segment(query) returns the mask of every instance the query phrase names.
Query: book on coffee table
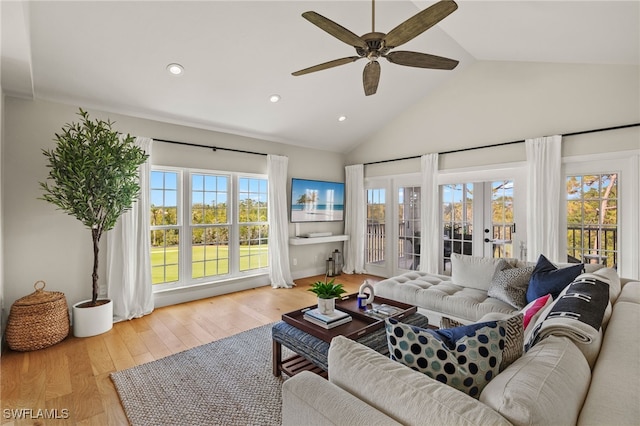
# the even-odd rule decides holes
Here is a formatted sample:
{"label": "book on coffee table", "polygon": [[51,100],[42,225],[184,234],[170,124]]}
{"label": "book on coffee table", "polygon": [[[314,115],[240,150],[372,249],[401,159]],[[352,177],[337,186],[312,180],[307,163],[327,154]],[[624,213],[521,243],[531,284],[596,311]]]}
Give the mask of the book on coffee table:
{"label": "book on coffee table", "polygon": [[334,310],[334,312],[330,314],[321,314],[318,308],[314,308],[306,311],[303,316],[304,319],[310,322],[328,329],[344,324],[352,320],[352,317],[348,313],[338,310]]}
{"label": "book on coffee table", "polygon": [[307,321],[324,328],[329,329],[345,324],[352,321],[352,317],[348,316],[342,319],[327,323],[310,316],[306,315],[302,317]]}
{"label": "book on coffee table", "polygon": [[320,312],[319,308],[309,308],[311,309],[305,310],[304,315],[309,316],[326,323],[330,323],[339,320],[343,319],[350,316],[350,314],[346,312],[336,309],[330,314],[324,314]]}

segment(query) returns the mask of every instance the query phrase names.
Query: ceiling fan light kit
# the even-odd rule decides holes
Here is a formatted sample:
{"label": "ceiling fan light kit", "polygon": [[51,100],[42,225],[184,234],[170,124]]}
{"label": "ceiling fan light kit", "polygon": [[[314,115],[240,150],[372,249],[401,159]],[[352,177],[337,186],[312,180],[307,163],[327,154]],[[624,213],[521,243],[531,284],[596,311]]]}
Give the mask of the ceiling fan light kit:
{"label": "ceiling fan light kit", "polygon": [[354,62],[365,57],[368,61],[363,70],[363,84],[365,95],[369,96],[376,93],[380,77],[381,70],[377,59],[383,57],[393,64],[429,69],[452,70],[458,65],[458,61],[451,59],[419,52],[403,51],[390,52],[390,50],[411,40],[438,23],[458,8],[457,4],[452,0],[442,0],[425,9],[398,25],[387,34],[375,31],[375,0],[372,0],[372,32],[359,36],[331,20],[313,11],[309,11],[302,14],[304,18],[326,32],[343,42],[355,48],[357,56],[351,56],[330,61],[297,71],[291,75],[298,76]]}

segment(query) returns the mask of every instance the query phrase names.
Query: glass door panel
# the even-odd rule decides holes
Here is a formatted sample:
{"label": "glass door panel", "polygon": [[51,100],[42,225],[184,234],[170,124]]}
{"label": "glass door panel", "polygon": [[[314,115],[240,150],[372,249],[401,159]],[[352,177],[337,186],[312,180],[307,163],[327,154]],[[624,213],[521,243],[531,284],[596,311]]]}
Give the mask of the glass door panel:
{"label": "glass door panel", "polygon": [[451,263],[450,258],[452,253],[457,253],[469,255],[473,255],[473,191],[474,183],[463,183],[461,184],[449,184],[441,186],[442,196],[442,218],[443,240],[443,273],[450,273],[451,269]]}
{"label": "glass door panel", "polygon": [[367,221],[365,255],[365,263],[369,264],[380,265],[385,263],[386,220],[386,192],[384,188],[367,189]]}
{"label": "glass door panel", "polygon": [[398,229],[397,250],[398,269],[411,270],[418,270],[420,262],[420,224],[421,188],[414,186],[398,188]]}
{"label": "glass door panel", "polygon": [[513,180],[505,180],[491,182],[491,204],[490,227],[485,227],[485,237],[484,242],[489,245],[488,249],[490,253],[485,253],[485,257],[506,258],[514,257],[513,248],[513,239],[512,235],[515,231],[513,196]]}

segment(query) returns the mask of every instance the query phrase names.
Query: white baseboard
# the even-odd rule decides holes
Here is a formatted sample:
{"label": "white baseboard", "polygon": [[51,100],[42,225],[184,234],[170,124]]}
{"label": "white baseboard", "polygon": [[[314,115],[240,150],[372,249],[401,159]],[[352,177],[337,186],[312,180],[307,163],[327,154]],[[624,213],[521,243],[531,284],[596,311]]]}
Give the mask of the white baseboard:
{"label": "white baseboard", "polygon": [[270,280],[268,275],[255,276],[230,280],[226,282],[198,285],[197,286],[183,287],[154,293],[154,307],[160,307],[167,306],[201,299],[244,290],[270,285]]}

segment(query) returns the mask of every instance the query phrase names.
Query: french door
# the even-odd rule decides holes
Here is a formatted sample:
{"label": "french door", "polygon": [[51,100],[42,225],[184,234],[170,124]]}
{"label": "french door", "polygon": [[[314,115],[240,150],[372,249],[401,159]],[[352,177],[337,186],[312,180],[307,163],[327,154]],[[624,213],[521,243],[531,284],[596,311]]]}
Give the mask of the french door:
{"label": "french door", "polygon": [[442,246],[442,259],[440,273],[450,274],[450,254],[455,253],[485,257],[494,257],[498,258],[515,257],[514,248],[516,232],[514,197],[514,179],[503,179],[481,182],[474,182],[445,184],[440,187],[441,202]]}
{"label": "french door", "polygon": [[[450,274],[450,259],[452,252],[485,257],[522,257],[519,252],[525,231],[524,208],[520,206],[516,209],[515,179],[503,173],[484,176],[474,173],[481,181],[468,180],[466,175],[458,176],[444,176],[440,186],[440,211],[441,235],[439,273]],[[365,182],[367,205],[367,224],[365,252],[366,269],[371,273],[383,276],[393,276],[412,270],[419,270],[421,259],[421,208],[428,208],[421,201],[420,175],[403,177],[370,179]],[[522,238],[518,239],[517,231],[521,229]]]}
{"label": "french door", "polygon": [[396,275],[407,271],[419,269],[420,262],[421,196],[421,190],[418,177],[395,179],[382,179],[367,183],[366,188],[367,210],[367,223],[365,253],[366,268],[369,273],[385,276]]}

